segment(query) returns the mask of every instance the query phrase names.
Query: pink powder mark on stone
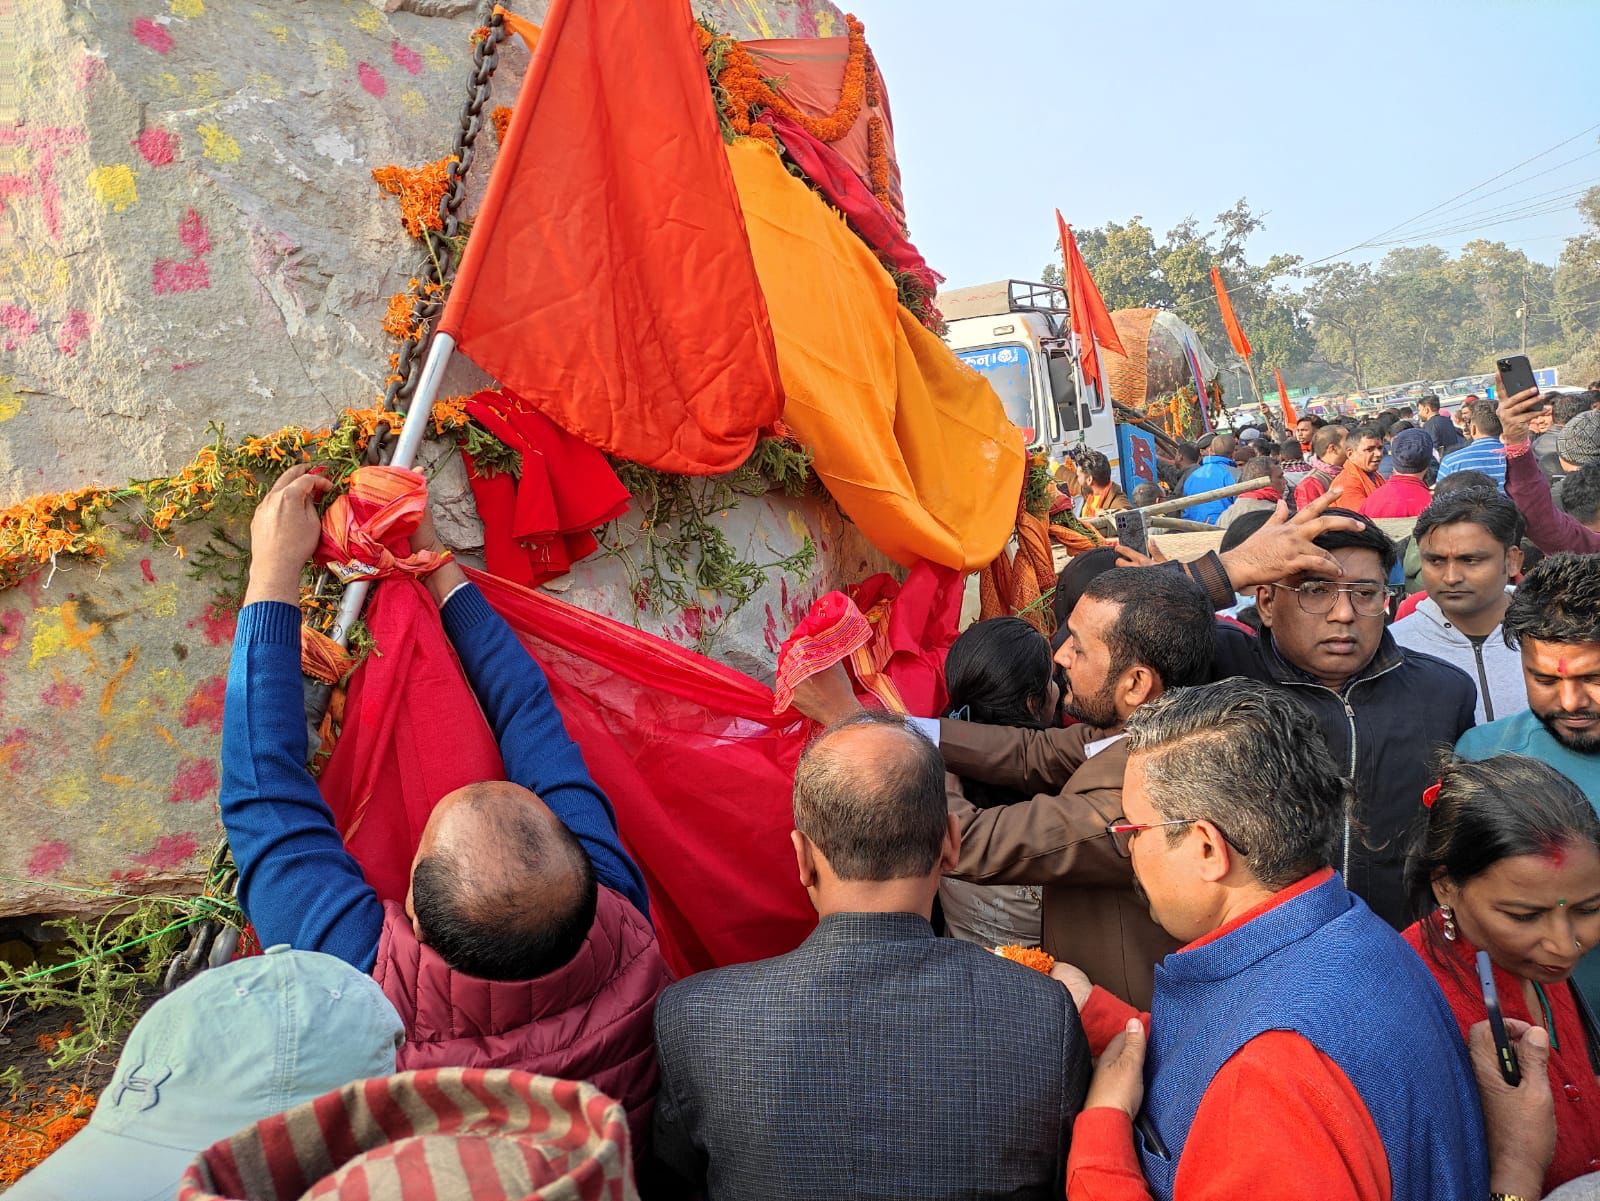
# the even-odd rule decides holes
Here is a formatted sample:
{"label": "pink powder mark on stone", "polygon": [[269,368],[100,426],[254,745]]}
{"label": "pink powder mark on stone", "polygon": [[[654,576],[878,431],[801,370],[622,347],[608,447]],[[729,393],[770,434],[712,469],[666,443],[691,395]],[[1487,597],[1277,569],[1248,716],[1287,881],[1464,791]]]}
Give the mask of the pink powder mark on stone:
{"label": "pink powder mark on stone", "polygon": [[152,266],[152,292],[157,295],[188,292],[210,288],[208,265],[201,259],[184,262],[168,259],[157,259]]}
{"label": "pink powder mark on stone", "polygon": [[137,18],[132,25],[133,36],[142,44],[158,54],[165,55],[170,52],[174,44],[172,36],[168,30],[150,18]]}
{"label": "pink powder mark on stone", "polygon": [[362,88],[375,97],[381,98],[386,95],[387,85],[382,75],[368,63],[360,62],[357,71],[358,79]]}
{"label": "pink powder mark on stone", "polygon": [[152,584],[156,582],[156,577],[153,572],[151,559],[141,559],[140,564],[141,572],[146,582]]}
{"label": "pink powder mark on stone", "polygon": [[179,223],[179,238],[182,243],[196,257],[203,256],[212,249],[205,223],[198,211],[191,206]]}
{"label": "pink powder mark on stone", "polygon": [[390,46],[394,63],[413,76],[421,73],[423,65],[422,57],[415,51],[405,46],[396,39]]}
{"label": "pink powder mark on stone", "polygon": [[190,833],[166,835],[158,839],[151,849],[133,857],[133,862],[151,870],[161,871],[175,868],[186,862],[196,854],[198,847],[196,836]]}
{"label": "pink powder mark on stone", "polygon": [[183,371],[188,370],[200,365],[200,361],[192,361],[181,363],[174,363],[169,365],[171,371]]}
{"label": "pink powder mark on stone", "polygon": [[193,802],[208,799],[216,790],[218,783],[217,767],[212,759],[191,758],[183,760],[176,773],[167,800],[171,803]]}
{"label": "pink powder mark on stone", "polygon": [[76,354],[88,337],[91,329],[90,318],[87,312],[75,309],[70,311],[58,331],[57,340],[57,348],[61,354],[70,356]]}
{"label": "pink powder mark on stone", "polygon": [[6,335],[4,346],[7,351],[16,350],[22,342],[36,333],[39,327],[38,320],[27,310],[17,305],[9,304],[0,305],[0,327],[4,328]]}
{"label": "pink powder mark on stone", "polygon": [[49,840],[37,844],[31,853],[26,866],[26,873],[31,878],[41,878],[53,875],[66,865],[71,855],[71,848],[66,842],[59,840]]}
{"label": "pink powder mark on stone", "polygon": [[[198,630],[203,633],[209,645],[217,646],[234,638],[237,617],[236,613],[217,606],[211,606],[187,624],[189,628]],[[0,641],[0,651],[3,651],[4,643]],[[4,615],[0,615],[0,622],[4,621]]]}
{"label": "pink powder mark on stone", "polygon": [[217,676],[198,685],[188,698],[181,717],[182,727],[191,728],[202,724],[213,733],[220,733],[222,726],[226,684],[226,677]]}
{"label": "pink powder mark on stone", "polygon": [[779,631],[776,617],[769,603],[764,606],[765,612],[765,621],[763,631],[763,640],[769,650],[776,652],[780,649],[784,639]]}
{"label": "pink powder mark on stone", "polygon": [[146,128],[133,140],[133,144],[147,163],[153,166],[168,166],[175,161],[179,144],[177,138],[171,133],[161,128]]}
{"label": "pink powder mark on stone", "polygon": [[75,78],[76,86],[79,91],[85,90],[91,84],[104,77],[106,73],[106,65],[103,56],[85,51],[75,64]]}
{"label": "pink powder mark on stone", "polygon": [[41,694],[42,701],[53,708],[62,709],[72,709],[82,700],[83,688],[64,679],[56,681]]}

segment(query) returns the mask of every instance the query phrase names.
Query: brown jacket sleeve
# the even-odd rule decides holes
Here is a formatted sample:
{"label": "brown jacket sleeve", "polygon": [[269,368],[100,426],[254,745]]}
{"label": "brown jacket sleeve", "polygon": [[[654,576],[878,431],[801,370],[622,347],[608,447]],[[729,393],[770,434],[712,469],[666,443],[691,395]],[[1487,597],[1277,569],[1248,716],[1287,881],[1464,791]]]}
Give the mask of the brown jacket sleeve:
{"label": "brown jacket sleeve", "polygon": [[982,883],[1075,884],[1085,886],[1126,886],[1129,873],[1127,862],[1118,855],[1104,827],[1121,814],[1121,781],[1127,755],[1119,742],[1086,763],[1061,792],[1040,794],[1018,803],[979,808],[966,799],[957,776],[946,774],[948,811],[957,818],[961,834],[961,854],[952,877]]}
{"label": "brown jacket sleeve", "polygon": [[1075,771],[1085,762],[1084,743],[1091,738],[1101,736],[1100,731],[1082,725],[1041,730],[941,719],[939,723],[939,747],[948,772],[1025,793],[1061,792]]}

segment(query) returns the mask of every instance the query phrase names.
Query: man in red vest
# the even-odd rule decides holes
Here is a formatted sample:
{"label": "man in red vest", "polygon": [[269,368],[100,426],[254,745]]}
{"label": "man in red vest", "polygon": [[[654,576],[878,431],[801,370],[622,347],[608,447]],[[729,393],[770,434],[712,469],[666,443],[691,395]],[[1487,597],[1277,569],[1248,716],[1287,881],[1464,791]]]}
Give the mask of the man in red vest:
{"label": "man in red vest", "polygon": [[[593,1084],[625,1105],[637,1134],[646,1127],[659,1080],[651,1031],[655,1001],[670,979],[652,928],[642,874],[621,846],[613,812],[568,736],[539,666],[459,568],[449,560],[427,579],[455,652],[498,742],[507,780],[474,783],[439,800],[416,849],[407,903],[381,902],[346,847],[309,772],[300,665],[299,578],[320,536],[316,503],[332,485],[298,466],[280,477],[252,519],[249,583],[234,643],[224,716],[220,808],[240,875],[239,900],[264,942],[329,953],[372,973],[406,1025],[399,1070],[445,1067],[514,1068]],[[431,520],[424,520],[411,549],[439,549]],[[448,743],[451,714],[439,714],[439,738]]]}

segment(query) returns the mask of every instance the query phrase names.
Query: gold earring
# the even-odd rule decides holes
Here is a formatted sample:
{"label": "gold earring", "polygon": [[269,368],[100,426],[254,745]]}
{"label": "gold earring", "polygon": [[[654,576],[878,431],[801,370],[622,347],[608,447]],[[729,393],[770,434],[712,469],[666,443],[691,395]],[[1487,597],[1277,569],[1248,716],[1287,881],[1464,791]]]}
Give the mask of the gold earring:
{"label": "gold earring", "polygon": [[1445,940],[1453,942],[1458,938],[1458,929],[1455,922],[1452,909],[1448,906],[1441,905],[1440,910],[1443,920],[1443,933]]}

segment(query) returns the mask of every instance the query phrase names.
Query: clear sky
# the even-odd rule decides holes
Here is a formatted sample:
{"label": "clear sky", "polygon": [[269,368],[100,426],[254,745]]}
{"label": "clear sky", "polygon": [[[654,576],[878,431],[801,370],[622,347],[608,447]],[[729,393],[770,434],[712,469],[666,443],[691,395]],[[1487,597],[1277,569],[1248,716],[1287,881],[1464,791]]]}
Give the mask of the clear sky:
{"label": "clear sky", "polygon": [[[1053,208],[1080,228],[1141,214],[1159,237],[1190,214],[1205,223],[1243,195],[1268,222],[1249,247],[1253,261],[1281,251],[1318,259],[1365,241],[1600,122],[1600,0],[1388,0],[1274,0],[1102,0],[853,0],[887,80],[913,241],[952,287],[1009,277],[1033,279],[1054,252]],[[1477,236],[1502,239],[1549,263],[1582,224],[1564,194],[1600,181],[1599,128],[1389,237],[1449,229],[1419,240],[1454,249]],[[1541,203],[1561,208],[1526,220],[1487,225]],[[1343,257],[1374,259],[1385,251],[1365,249]]]}

